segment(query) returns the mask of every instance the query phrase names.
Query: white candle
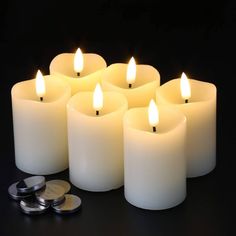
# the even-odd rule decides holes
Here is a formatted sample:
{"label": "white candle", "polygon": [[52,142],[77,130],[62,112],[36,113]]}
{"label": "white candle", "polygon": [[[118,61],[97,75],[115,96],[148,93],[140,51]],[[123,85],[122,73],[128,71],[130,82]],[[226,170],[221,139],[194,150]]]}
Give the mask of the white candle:
{"label": "white candle", "polygon": [[[70,96],[70,87],[64,82],[53,76],[47,76],[43,77],[38,71],[36,79],[20,82],[14,85],[11,92],[12,96],[13,121],[14,133],[15,155],[16,166],[23,171],[31,174],[44,175],[56,173],[64,170],[68,168],[67,141],[66,114],[66,104]],[[35,87],[37,83],[39,87]]]}
{"label": "white candle", "polygon": [[123,185],[123,135],[122,122],[123,116],[128,106],[126,98],[121,94],[113,92],[108,92],[102,93],[100,86],[97,86],[94,93],[92,92],[82,92],[75,95],[70,99],[67,106],[68,114],[68,129],[69,151],[69,165],[70,179],[73,184],[79,188],[90,191],[106,191],[118,188]]}
{"label": "white candle", "polygon": [[186,193],[186,174],[185,143],[186,119],[183,114],[175,110],[161,106],[157,108],[153,100],[148,108],[144,107],[140,108],[134,108],[127,111],[124,117],[124,157],[125,179],[124,183],[125,187],[125,197],[127,201],[133,205],[144,209],[157,210],[165,209],[173,207],[179,204],[185,199]]}
{"label": "white candle", "polygon": [[195,177],[205,175],[214,169],[216,162],[216,88],[213,84],[190,79],[186,83],[186,77],[184,73],[181,79],[175,79],[168,82],[157,89],[157,104],[163,104],[172,106],[180,110],[187,118],[187,177]]}
{"label": "white candle", "polygon": [[128,65],[121,63],[113,64],[107,67],[104,72],[102,76],[102,83],[104,90],[111,91],[115,91],[121,93],[125,95],[127,99],[129,104],[129,108],[143,106],[147,106],[151,99],[155,98],[156,89],[160,84],[160,75],[158,71],[153,67],[149,65],[138,65],[136,66],[134,58],[131,59]]}
{"label": "white candle", "polygon": [[74,53],[65,53],[57,55],[52,61],[50,65],[50,74],[56,75],[64,80],[70,84],[72,91],[72,95],[80,91],[93,91],[97,83],[100,82],[102,73],[106,67],[106,63],[104,59],[100,55],[91,53],[82,53],[79,48],[74,55]]}

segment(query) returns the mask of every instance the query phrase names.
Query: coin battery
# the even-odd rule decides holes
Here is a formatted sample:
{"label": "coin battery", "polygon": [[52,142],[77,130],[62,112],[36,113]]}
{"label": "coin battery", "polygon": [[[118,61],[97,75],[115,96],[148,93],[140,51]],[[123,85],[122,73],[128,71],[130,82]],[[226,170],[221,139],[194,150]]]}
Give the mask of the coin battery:
{"label": "coin battery", "polygon": [[31,196],[30,194],[26,194],[20,193],[18,192],[16,186],[18,183],[19,182],[16,182],[9,186],[8,190],[9,196],[13,199],[17,201],[27,198]]}
{"label": "coin battery", "polygon": [[65,196],[65,191],[63,187],[50,183],[46,183],[46,187],[44,190],[36,192],[35,194],[36,198],[40,204],[46,205],[49,204],[55,205],[60,204],[65,200],[64,194]]}
{"label": "coin battery", "polygon": [[30,194],[28,193],[33,193],[41,189],[45,186],[45,177],[43,176],[33,176],[28,178],[27,178],[18,182],[16,186],[18,192],[23,193]]}
{"label": "coin battery", "polygon": [[51,180],[46,182],[46,183],[58,185],[62,187],[63,189],[64,187],[65,193],[68,193],[70,191],[71,187],[71,186],[68,182],[63,180],[59,180],[55,179],[56,180]]}
{"label": "coin battery", "polygon": [[56,206],[52,206],[52,208],[56,213],[61,214],[66,214],[73,213],[79,210],[81,206],[82,201],[81,200],[78,196],[70,194],[66,194],[64,203],[61,204]]}
{"label": "coin battery", "polygon": [[36,215],[44,213],[49,208],[50,204],[46,205],[42,205],[38,203],[34,198],[34,200],[30,200],[30,201],[26,199],[20,201],[20,207],[21,211],[25,213],[25,214],[32,215]]}

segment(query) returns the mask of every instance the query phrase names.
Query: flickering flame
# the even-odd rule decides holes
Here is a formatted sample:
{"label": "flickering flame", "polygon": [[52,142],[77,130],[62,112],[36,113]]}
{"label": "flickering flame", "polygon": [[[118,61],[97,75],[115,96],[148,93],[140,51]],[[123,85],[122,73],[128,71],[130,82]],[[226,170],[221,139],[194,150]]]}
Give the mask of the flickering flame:
{"label": "flickering flame", "polygon": [[135,59],[132,57],[129,62],[128,65],[127,69],[126,80],[128,84],[133,84],[135,82],[136,76],[136,66]]}
{"label": "flickering flame", "polygon": [[95,110],[96,111],[100,111],[103,107],[103,93],[101,87],[99,83],[97,83],[96,87],[93,94],[93,107]]}
{"label": "flickering flame", "polygon": [[152,99],[149,104],[148,111],[148,117],[150,126],[155,127],[156,127],[159,122],[159,114],[157,106],[153,99]]}
{"label": "flickering flame", "polygon": [[181,95],[184,100],[185,98],[185,100],[190,98],[191,96],[191,89],[190,85],[189,80],[185,74],[184,71],[181,76],[180,83]]}
{"label": "flickering flame", "polygon": [[74,59],[74,71],[77,73],[81,73],[84,67],[84,61],[82,52],[80,48],[78,48],[75,54]]}
{"label": "flickering flame", "polygon": [[43,76],[40,70],[37,71],[36,80],[36,93],[39,98],[40,96],[40,98],[44,96],[46,91],[45,86],[45,81]]}

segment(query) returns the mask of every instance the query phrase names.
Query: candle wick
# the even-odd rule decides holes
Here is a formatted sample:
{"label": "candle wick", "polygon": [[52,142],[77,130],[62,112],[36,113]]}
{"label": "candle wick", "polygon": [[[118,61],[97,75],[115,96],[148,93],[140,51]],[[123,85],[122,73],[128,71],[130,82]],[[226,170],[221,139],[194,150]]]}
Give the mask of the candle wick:
{"label": "candle wick", "polygon": [[156,132],[156,127],[153,127],[153,132]]}
{"label": "candle wick", "polygon": [[40,101],[43,101],[43,97],[40,97]]}
{"label": "candle wick", "polygon": [[188,99],[185,99],[185,103],[188,103]]}
{"label": "candle wick", "polygon": [[129,88],[133,87],[132,86],[132,84],[129,84]]}
{"label": "candle wick", "polygon": [[97,109],[96,114],[98,117],[99,115],[99,111]]}
{"label": "candle wick", "polygon": [[77,72],[77,76],[80,77],[80,72]]}

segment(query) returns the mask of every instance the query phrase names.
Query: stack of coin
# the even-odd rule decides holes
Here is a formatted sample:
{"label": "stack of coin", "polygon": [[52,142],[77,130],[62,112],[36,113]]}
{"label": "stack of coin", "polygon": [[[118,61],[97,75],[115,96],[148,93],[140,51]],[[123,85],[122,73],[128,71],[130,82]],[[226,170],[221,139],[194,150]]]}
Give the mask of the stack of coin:
{"label": "stack of coin", "polygon": [[69,183],[63,180],[51,180],[46,182],[44,176],[33,176],[15,183],[11,185],[8,189],[9,196],[16,201],[20,201],[19,204],[21,211],[25,213],[30,215],[41,214],[47,211],[50,207],[55,212],[61,214],[71,213],[75,212],[80,209],[81,204],[81,200],[78,196],[74,195],[68,193],[71,187]]}

